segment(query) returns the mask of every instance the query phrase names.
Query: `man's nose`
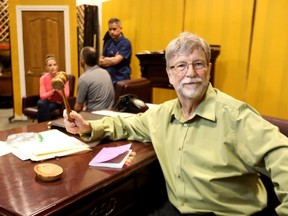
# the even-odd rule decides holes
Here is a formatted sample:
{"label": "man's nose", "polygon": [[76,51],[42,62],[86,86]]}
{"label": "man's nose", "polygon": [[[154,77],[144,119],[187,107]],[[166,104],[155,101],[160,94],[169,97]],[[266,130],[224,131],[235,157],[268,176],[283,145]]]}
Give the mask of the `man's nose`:
{"label": "man's nose", "polygon": [[188,64],[187,68],[188,67],[187,69],[186,76],[193,76],[197,75],[197,73],[195,69],[194,70],[193,65],[192,63]]}

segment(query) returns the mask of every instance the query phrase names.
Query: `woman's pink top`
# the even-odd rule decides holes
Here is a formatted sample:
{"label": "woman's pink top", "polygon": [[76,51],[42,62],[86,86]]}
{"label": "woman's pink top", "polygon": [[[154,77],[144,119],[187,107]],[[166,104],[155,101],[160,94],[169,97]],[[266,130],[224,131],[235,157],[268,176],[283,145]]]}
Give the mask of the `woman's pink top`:
{"label": "woman's pink top", "polygon": [[[51,77],[49,73],[46,73],[40,77],[40,98],[43,99],[47,99],[51,102],[57,103],[60,104],[63,102],[62,93],[62,91],[58,90],[57,90],[53,92],[52,81],[53,78]],[[67,81],[65,85],[64,90],[66,97],[70,96],[69,95],[69,81]]]}

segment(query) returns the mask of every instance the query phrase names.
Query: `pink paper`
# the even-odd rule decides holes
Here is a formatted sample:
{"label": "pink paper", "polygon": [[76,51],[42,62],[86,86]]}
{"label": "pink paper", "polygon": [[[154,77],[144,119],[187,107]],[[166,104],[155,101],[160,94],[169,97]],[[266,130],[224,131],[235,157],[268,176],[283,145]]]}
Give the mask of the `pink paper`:
{"label": "pink paper", "polygon": [[131,144],[132,143],[124,145],[115,147],[106,147],[102,148],[102,150],[95,156],[91,162],[92,163],[99,163],[103,162],[108,161],[127,151],[131,148]]}

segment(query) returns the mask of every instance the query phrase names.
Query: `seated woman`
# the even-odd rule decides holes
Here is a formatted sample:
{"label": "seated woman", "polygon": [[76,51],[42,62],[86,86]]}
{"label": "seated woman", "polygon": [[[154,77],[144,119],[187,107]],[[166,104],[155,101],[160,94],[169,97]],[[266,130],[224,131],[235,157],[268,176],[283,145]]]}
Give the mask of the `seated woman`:
{"label": "seated woman", "polygon": [[[40,99],[37,103],[38,109],[38,122],[41,122],[51,120],[51,111],[62,108],[63,99],[62,96],[62,91],[54,89],[53,90],[52,83],[52,79],[57,75],[58,71],[58,66],[55,58],[54,55],[49,54],[45,58],[45,67],[47,71],[47,73],[46,73],[40,77]],[[64,91],[66,96],[68,97],[69,95],[69,81],[65,83]]]}

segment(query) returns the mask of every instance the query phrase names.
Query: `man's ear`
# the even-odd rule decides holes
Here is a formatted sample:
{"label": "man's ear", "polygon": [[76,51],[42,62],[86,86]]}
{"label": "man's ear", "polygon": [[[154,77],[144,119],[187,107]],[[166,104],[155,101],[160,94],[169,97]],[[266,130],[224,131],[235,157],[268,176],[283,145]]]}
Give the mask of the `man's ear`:
{"label": "man's ear", "polygon": [[80,66],[83,67],[85,66],[85,63],[81,57],[80,59]]}
{"label": "man's ear", "polygon": [[171,69],[167,67],[166,68],[166,72],[169,79],[169,82],[172,86],[173,84],[174,78],[172,73],[173,73]]}
{"label": "man's ear", "polygon": [[209,68],[208,66],[208,70],[207,77],[208,75],[207,80],[210,81],[211,75],[212,63],[210,63],[208,64]]}

